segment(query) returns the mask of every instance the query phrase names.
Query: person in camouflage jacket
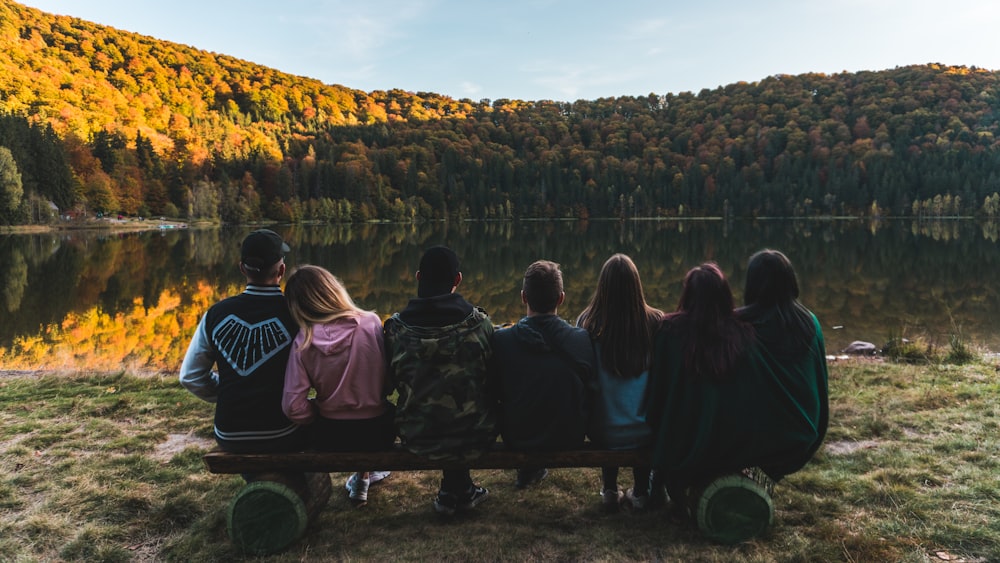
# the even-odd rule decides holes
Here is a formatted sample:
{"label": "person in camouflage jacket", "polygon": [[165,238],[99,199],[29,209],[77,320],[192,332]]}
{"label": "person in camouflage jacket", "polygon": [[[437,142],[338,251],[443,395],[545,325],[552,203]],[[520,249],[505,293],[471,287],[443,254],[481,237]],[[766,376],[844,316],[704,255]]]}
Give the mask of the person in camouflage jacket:
{"label": "person in camouflage jacket", "polygon": [[[497,398],[489,383],[487,365],[492,353],[493,324],[485,311],[468,303],[456,290],[462,279],[457,256],[452,250],[442,246],[435,246],[424,253],[417,273],[418,297],[410,300],[406,308],[385,320],[384,331],[389,376],[398,393],[395,422],[403,446],[412,452],[433,459],[464,461],[475,458],[494,443],[497,435]],[[444,470],[440,490],[434,504],[438,513],[453,514],[456,510],[473,508],[488,496],[487,490],[474,484],[468,469]]]}
{"label": "person in camouflage jacket", "polygon": [[495,440],[495,410],[484,400],[487,396],[482,375],[486,359],[490,354],[490,339],[493,329],[490,319],[482,309],[473,308],[472,312],[459,323],[443,327],[410,326],[403,321],[398,313],[386,322],[385,336],[392,341],[390,361],[394,365],[395,382],[399,397],[396,421],[398,433],[407,449],[431,459],[452,459],[467,460],[478,456],[482,450]]}

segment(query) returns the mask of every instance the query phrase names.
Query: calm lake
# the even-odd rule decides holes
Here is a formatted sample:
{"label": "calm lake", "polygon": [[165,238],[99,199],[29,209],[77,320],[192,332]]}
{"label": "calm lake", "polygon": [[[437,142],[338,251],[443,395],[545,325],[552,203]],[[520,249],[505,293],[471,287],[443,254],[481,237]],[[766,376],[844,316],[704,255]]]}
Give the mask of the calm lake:
{"label": "calm lake", "polygon": [[[488,311],[496,324],[516,321],[523,312],[519,297],[521,275],[530,262],[543,258],[561,263],[568,296],[559,313],[571,322],[590,296],[603,261],[616,251],[628,254],[637,262],[650,304],[669,311],[675,307],[686,270],[706,260],[716,261],[728,276],[740,303],[747,257],[765,246],[783,250],[796,266],[802,289],[801,301],[816,313],[824,327],[829,353],[837,352],[855,339],[881,344],[892,336],[925,337],[945,347],[954,333],[994,351],[1000,350],[1000,256],[996,225],[970,221],[922,222],[831,221],[632,221],[465,223],[417,225],[275,226],[291,246],[288,265],[308,263],[324,266],[340,277],[361,307],[375,310],[384,318],[404,306],[415,290],[414,272],[422,250],[437,243],[453,247],[461,257],[464,280],[459,292]],[[177,369],[200,314],[212,303],[243,288],[237,266],[240,242],[250,226],[123,233],[73,231],[0,237],[0,369]]]}

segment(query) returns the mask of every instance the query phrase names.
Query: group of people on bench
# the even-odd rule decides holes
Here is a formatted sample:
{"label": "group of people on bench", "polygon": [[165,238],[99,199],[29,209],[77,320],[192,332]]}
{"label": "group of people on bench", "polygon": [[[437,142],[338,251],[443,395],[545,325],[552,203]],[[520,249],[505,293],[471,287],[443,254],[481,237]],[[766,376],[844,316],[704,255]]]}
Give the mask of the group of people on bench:
{"label": "group of people on bench", "polygon": [[[707,478],[757,467],[774,482],[804,466],[824,439],[828,419],[827,372],[822,331],[814,315],[798,302],[797,278],[789,259],[776,250],[761,250],[749,259],[743,307],[736,308],[728,281],[715,263],[705,263],[687,272],[677,310],[668,314],[646,303],[636,264],[625,254],[614,254],[603,265],[593,296],[572,326],[558,315],[565,296],[559,264],[540,259],[525,270],[521,294],[526,314],[514,325],[498,329],[484,310],[469,303],[457,291],[463,279],[458,256],[445,246],[426,249],[416,271],[417,296],[385,321],[357,307],[340,281],[323,267],[302,264],[289,275],[282,293],[287,245],[276,232],[255,230],[242,242],[240,268],[248,281],[245,291],[211,306],[199,323],[181,367],[180,382],[195,395],[216,404],[214,433],[221,449],[234,452],[331,451],[373,451],[391,448],[398,437],[404,448],[432,459],[467,461],[494,447],[498,437],[508,449],[544,451],[582,448],[587,440],[603,449],[651,448],[651,467],[632,467],[634,486],[624,494],[618,487],[618,466],[602,469],[602,505],[612,511],[624,504],[640,511],[669,499],[682,512],[690,489]],[[466,470],[444,470],[433,508],[444,515],[473,508],[490,495]],[[368,487],[387,473],[361,467],[346,483],[350,498],[359,504],[367,500]],[[545,467],[524,467],[517,471],[516,487],[532,486],[548,475]]]}

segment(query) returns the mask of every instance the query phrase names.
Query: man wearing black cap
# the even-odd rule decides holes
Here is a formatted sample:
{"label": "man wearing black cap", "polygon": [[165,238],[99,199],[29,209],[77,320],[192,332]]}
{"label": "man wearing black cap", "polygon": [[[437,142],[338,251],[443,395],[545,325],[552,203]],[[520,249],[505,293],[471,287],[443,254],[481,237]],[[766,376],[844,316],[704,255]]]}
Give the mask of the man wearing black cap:
{"label": "man wearing black cap", "polygon": [[[404,446],[412,452],[434,459],[468,460],[477,457],[496,440],[496,398],[487,388],[487,363],[491,355],[492,322],[483,310],[473,306],[455,291],[462,279],[457,255],[450,248],[435,246],[423,253],[417,273],[418,297],[410,300],[405,309],[386,320],[384,328],[390,376],[398,392],[396,419],[397,430]],[[445,470],[434,506],[437,512],[449,515],[459,510],[471,509],[487,498],[489,491],[474,484],[468,469]]]}
{"label": "man wearing black cap", "polygon": [[285,272],[284,255],[290,250],[277,233],[262,228],[252,232],[243,240],[239,267],[247,281],[246,289],[239,295],[228,298],[212,306],[200,321],[181,366],[180,383],[198,397],[216,404],[214,432],[221,449],[234,452],[261,453],[302,449],[305,434],[284,415],[281,406],[285,368],[298,327],[291,317],[279,283]]}

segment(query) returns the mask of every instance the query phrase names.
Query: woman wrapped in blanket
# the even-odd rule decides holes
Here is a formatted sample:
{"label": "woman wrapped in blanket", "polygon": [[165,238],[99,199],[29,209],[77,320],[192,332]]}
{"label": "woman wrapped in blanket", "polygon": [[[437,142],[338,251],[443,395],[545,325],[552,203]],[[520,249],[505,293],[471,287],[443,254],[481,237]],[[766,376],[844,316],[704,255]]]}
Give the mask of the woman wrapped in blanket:
{"label": "woman wrapped in blanket", "polygon": [[[647,410],[654,437],[653,466],[657,473],[653,490],[664,482],[675,509],[686,513],[689,489],[718,477],[758,466],[774,482],[803,466],[816,450],[825,433],[827,419],[825,351],[816,319],[796,302],[797,288],[792,269],[773,268],[771,254],[766,258],[753,257],[747,283],[752,305],[736,313],[729,284],[715,263],[706,263],[687,272],[678,310],[664,319],[655,343]],[[790,312],[802,310],[808,313],[812,328],[803,334]]]}
{"label": "woman wrapped in blanket", "polygon": [[777,400],[781,399],[781,405],[790,411],[789,426],[785,431],[788,441],[783,451],[761,466],[773,479],[777,480],[802,468],[819,448],[826,434],[828,423],[828,373],[824,340],[820,324],[816,316],[798,301],[799,289],[796,273],[789,259],[781,251],[766,249],[754,254],[749,260],[744,290],[744,306],[736,311],[738,317],[752,324],[758,345],[754,347],[754,356],[773,380]]}

